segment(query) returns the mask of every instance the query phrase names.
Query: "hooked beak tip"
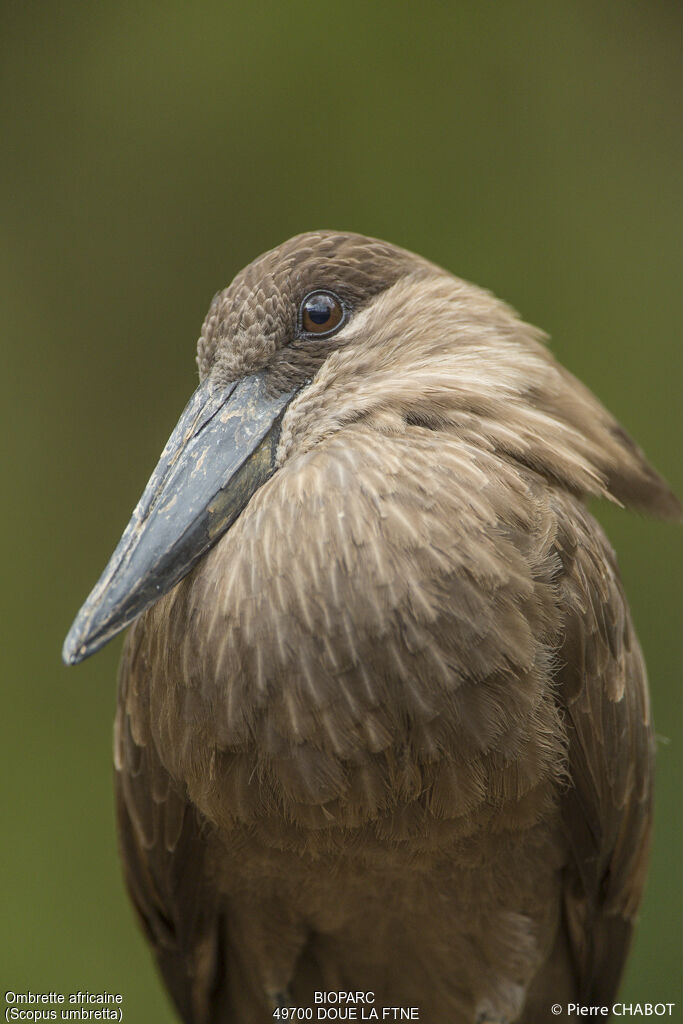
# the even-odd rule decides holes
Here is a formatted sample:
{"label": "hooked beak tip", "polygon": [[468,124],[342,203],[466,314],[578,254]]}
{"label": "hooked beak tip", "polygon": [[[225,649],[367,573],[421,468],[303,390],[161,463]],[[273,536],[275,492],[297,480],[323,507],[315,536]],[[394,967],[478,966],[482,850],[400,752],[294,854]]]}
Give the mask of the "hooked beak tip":
{"label": "hooked beak tip", "polygon": [[65,665],[70,666],[78,664],[87,656],[88,648],[74,628],[72,627],[65,639],[62,649],[62,660]]}

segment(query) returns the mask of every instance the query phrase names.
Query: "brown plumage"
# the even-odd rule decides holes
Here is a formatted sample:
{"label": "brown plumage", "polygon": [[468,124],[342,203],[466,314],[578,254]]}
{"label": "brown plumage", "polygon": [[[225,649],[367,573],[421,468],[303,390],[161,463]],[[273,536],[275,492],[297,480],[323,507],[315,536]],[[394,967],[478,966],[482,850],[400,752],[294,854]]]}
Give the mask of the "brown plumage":
{"label": "brown plumage", "polygon": [[[248,494],[246,507],[181,582],[147,607],[128,634],[121,668],[115,738],[117,808],[124,868],[130,892],[178,1011],[185,1022],[267,1022],[277,1004],[312,1005],[314,990],[373,990],[378,1005],[420,1006],[420,1019],[433,1024],[546,1023],[551,1002],[610,1004],[616,992],[644,882],[651,819],[653,744],[645,670],[611,547],[584,504],[588,496],[606,497],[660,516],[678,516],[681,507],[638,448],[586,388],[554,361],[537,333],[491,295],[404,251],[361,236],[316,232],[294,238],[251,264],[211,305],[198,346],[199,375],[215,390],[260,372],[271,395],[296,392],[283,415],[270,476]],[[346,319],[329,337],[302,335],[300,303],[317,288],[338,296]]]}

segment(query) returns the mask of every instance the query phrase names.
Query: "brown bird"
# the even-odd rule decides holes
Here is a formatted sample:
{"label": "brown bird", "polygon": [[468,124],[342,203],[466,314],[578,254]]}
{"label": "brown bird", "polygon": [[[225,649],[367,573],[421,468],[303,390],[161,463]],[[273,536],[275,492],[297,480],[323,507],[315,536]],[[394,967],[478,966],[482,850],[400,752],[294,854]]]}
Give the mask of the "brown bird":
{"label": "brown bird", "polygon": [[645,877],[651,819],[654,745],[645,670],[611,547],[584,502],[599,496],[668,518],[681,515],[678,502],[632,440],[586,388],[552,359],[541,336],[492,295],[397,247],[362,236],[320,231],[299,236],[260,257],[214,298],[197,344],[200,384],[178,423],[122,540],[67,637],[63,658],[78,663],[132,621],[122,659],[115,733],[116,791],[121,849],[129,891],[180,1016],[186,1022],[266,1023],[280,1006],[316,1007],[316,993],[371,992],[378,1007],[419,1007],[419,1019],[430,1024],[547,1024],[551,1003],[610,1004],[617,990]]}

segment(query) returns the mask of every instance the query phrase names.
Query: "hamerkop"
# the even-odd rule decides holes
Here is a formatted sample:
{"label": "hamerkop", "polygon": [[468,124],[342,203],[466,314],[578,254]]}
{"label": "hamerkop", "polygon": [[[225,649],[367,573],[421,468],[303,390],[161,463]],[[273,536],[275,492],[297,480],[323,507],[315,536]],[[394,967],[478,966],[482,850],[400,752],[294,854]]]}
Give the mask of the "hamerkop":
{"label": "hamerkop", "polygon": [[628,435],[586,388],[552,359],[541,336],[492,295],[395,246],[358,235],[321,231],[300,235],[256,260],[213,300],[198,342],[199,386],[180,418],[116,551],[69,633],[63,658],[78,663],[133,621],[123,651],[115,732],[116,791],[121,848],[128,887],[170,993],[184,1022],[266,1023],[280,1007],[320,1008],[347,991],[375,993],[364,1019],[382,1019],[383,1007],[416,1008],[426,1024],[548,1024],[552,1003],[610,1004],[617,990],[645,877],[651,819],[654,744],[644,665],[610,544],[586,507],[587,497],[604,497],[666,518],[680,515],[679,503]]}

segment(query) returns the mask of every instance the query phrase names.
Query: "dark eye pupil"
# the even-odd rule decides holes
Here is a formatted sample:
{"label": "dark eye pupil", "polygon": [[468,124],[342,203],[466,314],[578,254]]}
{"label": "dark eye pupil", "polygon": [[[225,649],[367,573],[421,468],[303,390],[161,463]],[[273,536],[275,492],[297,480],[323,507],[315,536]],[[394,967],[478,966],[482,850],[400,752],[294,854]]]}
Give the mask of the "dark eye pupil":
{"label": "dark eye pupil", "polygon": [[308,334],[328,335],[337,329],[344,321],[344,309],[340,300],[333,292],[320,291],[312,292],[303,300],[301,308],[301,329]]}
{"label": "dark eye pupil", "polygon": [[333,301],[330,297],[322,296],[309,301],[306,307],[306,311],[311,321],[317,325],[324,325],[329,321],[332,313]]}

